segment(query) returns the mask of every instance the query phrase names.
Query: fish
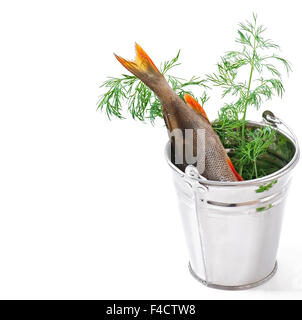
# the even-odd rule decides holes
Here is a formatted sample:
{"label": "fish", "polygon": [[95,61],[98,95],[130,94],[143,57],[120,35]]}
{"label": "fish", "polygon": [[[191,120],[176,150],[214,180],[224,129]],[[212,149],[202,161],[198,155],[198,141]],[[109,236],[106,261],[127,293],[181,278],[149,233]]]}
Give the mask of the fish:
{"label": "fish", "polygon": [[[136,56],[134,60],[127,60],[114,53],[117,60],[129,71],[139,79],[156,94],[161,103],[163,116],[171,142],[174,155],[173,159],[177,158],[183,161],[177,165],[184,171],[189,163],[184,151],[189,149],[193,151],[196,167],[201,175],[209,180],[216,181],[240,181],[244,179],[237,173],[220,140],[213,128],[202,106],[193,97],[188,94],[184,94],[184,100],[173,90],[146,52],[136,42],[135,46]],[[192,130],[191,140],[185,135],[188,130]]]}

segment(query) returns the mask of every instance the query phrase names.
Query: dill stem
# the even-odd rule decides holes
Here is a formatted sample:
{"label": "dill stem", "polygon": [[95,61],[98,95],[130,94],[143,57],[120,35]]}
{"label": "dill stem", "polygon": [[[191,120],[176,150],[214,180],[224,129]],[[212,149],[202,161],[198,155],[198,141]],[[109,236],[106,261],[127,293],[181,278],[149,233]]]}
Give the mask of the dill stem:
{"label": "dill stem", "polygon": [[245,124],[246,115],[248,102],[252,80],[252,77],[254,69],[255,63],[254,65],[255,60],[256,46],[256,42],[254,38],[253,54],[251,63],[251,67],[249,79],[247,91],[246,99],[244,107],[244,112],[242,120],[243,120],[242,135],[242,142],[244,142]]}
{"label": "dill stem", "polygon": [[258,178],[258,174],[257,169],[256,160],[254,160],[254,165],[255,177]]}
{"label": "dill stem", "polygon": [[[248,85],[246,99],[244,107],[244,113],[242,118],[243,122],[242,129],[242,139],[241,143],[244,144],[245,140],[245,131],[246,123],[245,125],[246,116],[248,101],[250,94],[251,85],[252,81],[252,77],[255,65],[256,44],[256,40],[254,36],[253,54],[251,64],[251,68],[250,72]],[[241,164],[239,169],[239,173],[241,176],[243,168],[243,164]]]}

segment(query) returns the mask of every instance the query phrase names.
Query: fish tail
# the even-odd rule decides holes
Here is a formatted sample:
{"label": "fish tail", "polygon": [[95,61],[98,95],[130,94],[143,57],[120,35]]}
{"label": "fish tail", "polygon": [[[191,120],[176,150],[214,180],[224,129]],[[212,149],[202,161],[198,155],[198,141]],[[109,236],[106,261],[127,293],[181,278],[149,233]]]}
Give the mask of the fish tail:
{"label": "fish tail", "polygon": [[160,72],[155,65],[151,59],[143,49],[136,43],[135,46],[136,53],[136,57],[135,60],[131,61],[125,59],[115,54],[114,54],[117,60],[129,71],[146,84],[149,85],[149,82],[153,80],[159,76],[162,77],[161,73]]}

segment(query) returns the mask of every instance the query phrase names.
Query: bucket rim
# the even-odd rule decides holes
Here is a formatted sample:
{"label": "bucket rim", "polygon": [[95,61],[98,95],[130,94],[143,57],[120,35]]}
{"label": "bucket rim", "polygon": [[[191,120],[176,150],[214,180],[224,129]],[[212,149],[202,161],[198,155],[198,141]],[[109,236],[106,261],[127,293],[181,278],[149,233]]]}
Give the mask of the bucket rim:
{"label": "bucket rim", "polygon": [[[296,165],[300,157],[300,151],[298,142],[289,134],[278,127],[273,128],[283,135],[291,141],[295,148],[295,153],[293,157],[289,163],[279,170],[269,175],[259,178],[250,180],[230,182],[231,181],[219,181],[207,180],[203,177],[200,176],[196,178],[192,177],[190,178],[199,182],[204,185],[209,186],[214,186],[235,187],[246,186],[257,185],[269,182],[275,180],[277,180],[292,170]],[[172,163],[170,159],[169,154],[170,141],[167,141],[165,148],[165,157],[168,164],[172,169],[182,177],[186,175],[183,171],[178,168]],[[253,125],[262,126],[267,125],[266,123],[253,121],[247,121],[247,123]]]}

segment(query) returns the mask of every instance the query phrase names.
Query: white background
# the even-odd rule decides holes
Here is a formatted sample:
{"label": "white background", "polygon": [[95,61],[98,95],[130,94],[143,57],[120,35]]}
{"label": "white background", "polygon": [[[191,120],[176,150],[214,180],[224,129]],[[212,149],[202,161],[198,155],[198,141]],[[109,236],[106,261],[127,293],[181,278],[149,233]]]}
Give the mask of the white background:
{"label": "white background", "polygon": [[[109,121],[104,114],[96,111],[96,102],[101,92],[98,87],[108,76],[117,75],[124,71],[114,58],[112,52],[131,58],[134,54],[133,47],[135,40],[148,52],[155,63],[171,58],[180,47],[182,65],[177,72],[184,77],[212,72],[220,55],[233,48],[238,22],[250,18],[253,11],[257,12],[260,20],[268,27],[267,35],[281,45],[283,55],[292,62],[294,72],[285,81],[286,93],[282,101],[277,99],[265,105],[290,124],[302,142],[301,105],[301,30],[302,26],[300,1],[132,1],[1,1],[0,10],[0,111],[0,196],[0,298],[53,299],[109,299],[113,298],[142,299],[233,299],[302,298],[301,168],[297,166],[288,199],[278,259],[280,268],[275,278],[263,286],[245,292],[229,292],[207,289],[192,278],[187,269],[188,258],[170,170],[164,160],[163,149],[168,137],[161,123],[155,128],[129,119]],[[214,119],[219,106],[219,96],[214,96],[206,107],[209,117]],[[249,112],[249,118],[260,120],[260,112]]]}

